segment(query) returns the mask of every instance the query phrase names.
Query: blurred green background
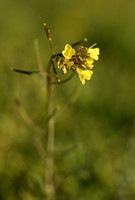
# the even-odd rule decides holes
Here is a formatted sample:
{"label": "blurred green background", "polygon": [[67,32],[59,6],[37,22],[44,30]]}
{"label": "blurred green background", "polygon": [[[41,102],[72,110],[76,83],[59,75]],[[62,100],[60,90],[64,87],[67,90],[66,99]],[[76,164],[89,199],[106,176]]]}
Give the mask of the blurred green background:
{"label": "blurred green background", "polygon": [[[46,111],[46,93],[44,80],[38,75],[28,76],[11,72],[9,68],[13,67],[26,70],[33,70],[37,69],[33,45],[34,39],[38,37],[42,61],[46,69],[50,53],[50,48],[43,27],[43,23],[46,22],[51,32],[56,52],[61,51],[66,43],[72,44],[86,37],[88,38],[88,47],[96,42],[101,51],[99,62],[95,62],[94,74],[91,80],[86,82],[82,88],[79,96],[73,107],[58,118],[55,127],[55,147],[56,151],[62,151],[71,147],[79,144],[79,148],[74,148],[68,154],[55,158],[55,166],[57,189],[57,199],[62,200],[131,200],[135,199],[135,89],[134,91],[135,82],[135,1],[119,0],[103,0],[99,1],[85,0],[81,1],[75,0],[64,1],[60,0],[55,1],[51,0],[31,0],[27,1],[13,0],[0,0],[0,76],[1,80],[0,87],[0,194],[0,200],[34,200],[42,199],[41,188],[44,176],[44,162],[39,156],[34,146],[34,137],[35,133],[24,121],[20,115],[20,111],[15,103],[16,97],[20,99],[21,103],[34,122],[43,128],[45,127]],[[70,82],[60,86],[55,86],[53,92],[54,106],[63,105],[74,90],[75,86],[79,80],[76,76]]]}

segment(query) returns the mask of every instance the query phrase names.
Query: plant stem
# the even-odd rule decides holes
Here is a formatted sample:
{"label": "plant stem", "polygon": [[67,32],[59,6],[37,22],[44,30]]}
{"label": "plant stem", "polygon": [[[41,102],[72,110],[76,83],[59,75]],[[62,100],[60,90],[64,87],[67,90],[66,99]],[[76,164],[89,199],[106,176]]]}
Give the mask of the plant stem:
{"label": "plant stem", "polygon": [[[54,166],[53,168],[54,160],[53,156],[54,154],[54,119],[53,117],[48,120],[47,121],[46,144],[46,148],[45,169],[45,184],[46,196],[46,200],[55,200],[55,194],[54,177]],[[51,66],[52,62],[52,58],[51,58],[48,66],[47,87],[47,117],[51,116],[52,112],[52,98],[51,94],[52,88],[52,80],[51,73],[52,69]]]}

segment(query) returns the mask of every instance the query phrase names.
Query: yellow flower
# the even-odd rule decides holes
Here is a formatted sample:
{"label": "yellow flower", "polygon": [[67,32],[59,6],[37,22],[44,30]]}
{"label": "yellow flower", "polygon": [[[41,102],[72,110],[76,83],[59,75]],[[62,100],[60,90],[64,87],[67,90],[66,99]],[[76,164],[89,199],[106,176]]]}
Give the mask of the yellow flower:
{"label": "yellow flower", "polygon": [[67,44],[66,43],[64,50],[62,52],[63,56],[67,59],[71,59],[72,56],[75,55],[76,52],[75,49],[73,49],[71,45]]}
{"label": "yellow flower", "polygon": [[99,52],[99,48],[93,48],[92,50],[93,45],[92,47],[88,48],[87,53],[89,54],[90,58],[95,59],[93,60],[98,60],[99,56],[98,58]]}
{"label": "yellow flower", "polygon": [[82,70],[78,68],[77,71],[79,77],[83,85],[85,84],[85,79],[87,80],[91,80],[90,79],[93,73],[93,71],[89,70]]}
{"label": "yellow flower", "polygon": [[93,73],[92,69],[94,66],[93,67],[94,60],[98,60],[100,51],[99,48],[92,48],[97,44],[95,44],[88,48],[83,46],[79,46],[78,48],[74,49],[73,49],[71,45],[67,44],[66,44],[61,54],[57,54],[57,56],[56,61],[59,69],[61,69],[62,73],[65,74],[70,70],[73,70],[78,76],[80,80],[83,85],[85,84],[85,80],[90,80]]}
{"label": "yellow flower", "polygon": [[87,58],[85,63],[86,67],[88,67],[90,69],[94,68],[93,67],[93,65],[92,65],[94,61],[94,59],[89,57],[90,58]]}

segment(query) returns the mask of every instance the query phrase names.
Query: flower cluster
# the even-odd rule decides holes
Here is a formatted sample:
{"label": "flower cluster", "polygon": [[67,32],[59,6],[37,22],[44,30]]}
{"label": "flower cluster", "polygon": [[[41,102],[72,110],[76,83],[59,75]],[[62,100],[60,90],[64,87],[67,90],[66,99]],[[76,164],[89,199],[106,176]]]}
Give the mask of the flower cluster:
{"label": "flower cluster", "polygon": [[61,54],[58,54],[57,58],[56,56],[56,61],[58,65],[58,68],[61,69],[63,74],[66,74],[68,70],[72,69],[78,76],[83,84],[85,84],[85,79],[89,81],[93,73],[92,68],[93,68],[93,64],[94,60],[98,60],[99,52],[99,48],[92,48],[97,44],[95,44],[88,48],[83,46],[79,46],[78,48],[74,49],[71,45],[67,44],[66,44],[64,49]]}

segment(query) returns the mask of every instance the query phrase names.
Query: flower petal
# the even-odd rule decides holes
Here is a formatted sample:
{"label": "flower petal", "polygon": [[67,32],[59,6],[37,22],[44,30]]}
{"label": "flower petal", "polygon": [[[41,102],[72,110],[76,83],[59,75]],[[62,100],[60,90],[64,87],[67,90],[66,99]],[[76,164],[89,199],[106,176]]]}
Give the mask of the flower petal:
{"label": "flower petal", "polygon": [[72,56],[75,55],[76,52],[75,49],[73,49],[71,45],[67,44],[66,43],[64,50],[62,52],[63,56],[67,59],[71,59]]}
{"label": "flower petal", "polygon": [[91,80],[90,79],[93,73],[93,71],[89,70],[85,70],[77,69],[77,72],[80,79],[83,85],[85,84],[85,79],[87,80]]}
{"label": "flower petal", "polygon": [[89,55],[91,59],[92,57],[94,60],[98,60],[99,50],[99,48],[93,48],[93,50],[90,46],[90,48],[88,48],[87,52],[89,52],[87,53],[91,55]]}

